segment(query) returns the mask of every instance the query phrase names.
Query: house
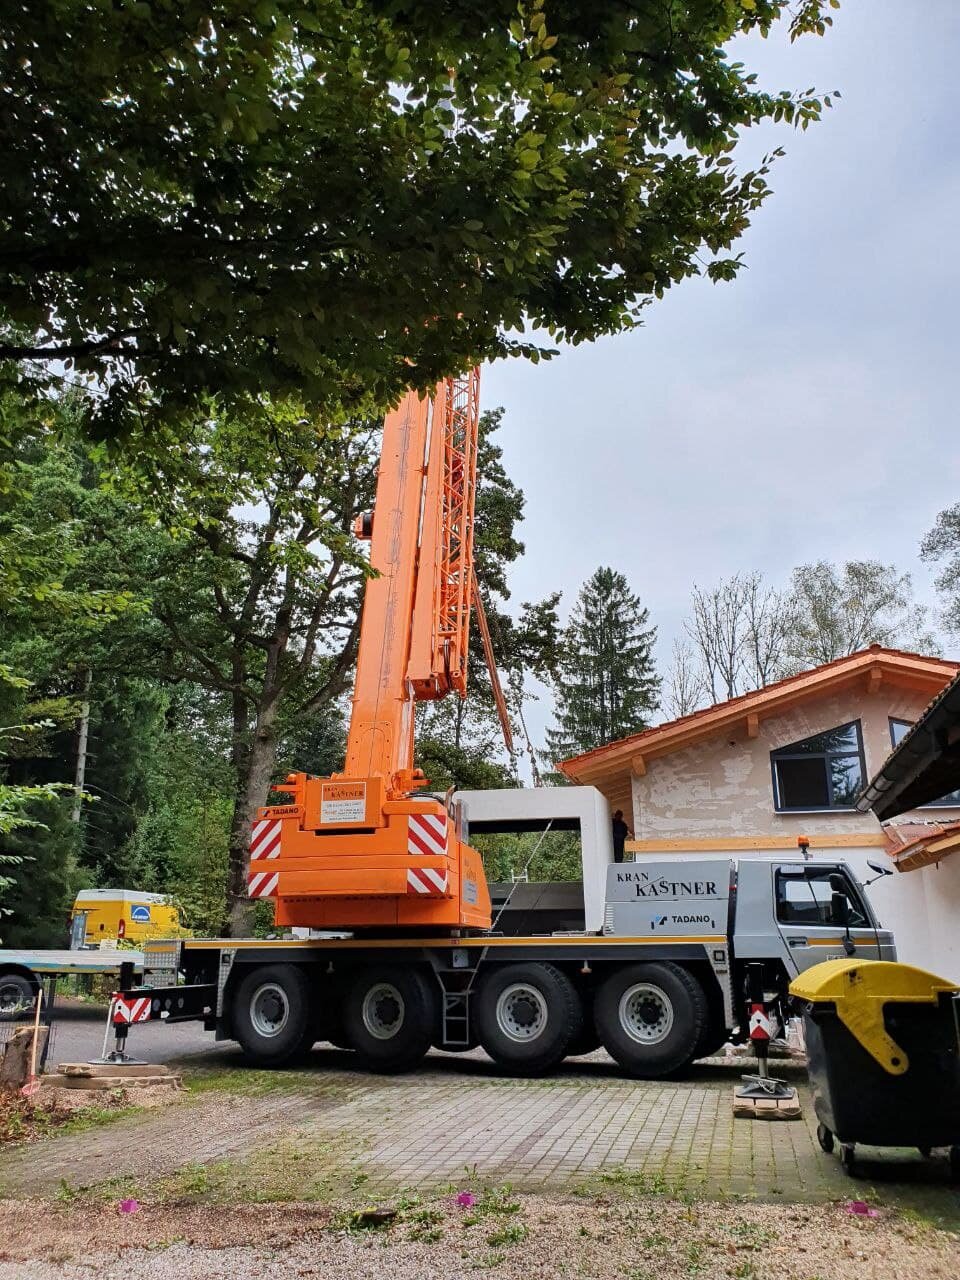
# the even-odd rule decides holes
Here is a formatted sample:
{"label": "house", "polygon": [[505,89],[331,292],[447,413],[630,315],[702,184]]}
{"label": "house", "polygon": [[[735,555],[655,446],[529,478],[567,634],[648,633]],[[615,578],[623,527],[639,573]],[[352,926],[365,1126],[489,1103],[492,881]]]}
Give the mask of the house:
{"label": "house", "polygon": [[[781,857],[798,857],[798,836],[807,838],[814,855],[845,857],[864,880],[873,877],[867,862],[901,866],[887,854],[894,841],[873,814],[858,811],[855,803],[868,782],[930,703],[960,672],[959,663],[876,645],[565,761],[558,766],[570,780],[599,787],[614,810],[622,808],[635,836],[626,846],[637,860],[651,854]],[[901,959],[960,978],[960,930],[941,921],[931,935],[928,896],[960,904],[960,858],[875,882],[869,893],[885,924],[897,931]],[[898,822],[960,822],[960,790],[901,815]]]}

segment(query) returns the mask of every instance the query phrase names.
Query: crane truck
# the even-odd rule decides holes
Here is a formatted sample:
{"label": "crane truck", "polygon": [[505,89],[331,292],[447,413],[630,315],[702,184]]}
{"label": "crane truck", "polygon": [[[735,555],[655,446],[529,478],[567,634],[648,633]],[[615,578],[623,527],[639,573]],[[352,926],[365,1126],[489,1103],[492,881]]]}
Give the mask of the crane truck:
{"label": "crane truck", "polygon": [[[344,771],[326,778],[293,773],[273,789],[284,799],[257,811],[250,847],[248,896],[273,901],[276,925],[309,935],[301,938],[184,940],[176,945],[177,980],[167,987],[129,987],[115,997],[113,1017],[122,1037],[133,1022],[200,1020],[220,1037],[236,1039],[252,1063],[280,1066],[324,1039],[352,1049],[367,1068],[396,1071],[411,1068],[434,1046],[461,1051],[481,1045],[496,1062],[516,1073],[535,1074],[603,1044],[626,1072],[653,1077],[675,1072],[745,1028],[759,989],[774,1003],[787,1000],[787,987],[801,967],[853,947],[859,955],[889,957],[892,947],[850,870],[838,863],[790,866],[739,861],[614,863],[607,803],[593,788],[541,788],[433,795],[414,761],[415,704],[453,694],[464,697],[471,606],[481,608],[474,581],[473,542],[479,410],[479,370],[441,382],[430,397],[411,391],[385,419],[374,512],[359,519],[354,532],[370,541],[371,575],[366,584]],[[580,886],[488,886],[470,831],[550,828],[580,830],[583,876]],[[799,934],[781,915],[795,879],[809,913]],[[494,667],[491,674],[503,725],[508,722]]]}

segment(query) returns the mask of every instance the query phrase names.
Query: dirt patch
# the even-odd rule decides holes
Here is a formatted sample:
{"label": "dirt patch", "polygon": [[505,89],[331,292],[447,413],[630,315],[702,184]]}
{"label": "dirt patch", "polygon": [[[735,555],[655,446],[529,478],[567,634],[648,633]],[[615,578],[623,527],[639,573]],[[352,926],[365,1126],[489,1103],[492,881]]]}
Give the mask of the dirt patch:
{"label": "dirt patch", "polygon": [[[0,1195],[36,1196],[51,1195],[60,1188],[77,1189],[104,1183],[126,1183],[132,1188],[152,1184],[181,1170],[221,1165],[275,1142],[278,1132],[289,1132],[336,1101],[320,1088],[311,1094],[276,1092],[266,1098],[256,1094],[239,1095],[204,1092],[199,1094],[175,1093],[154,1114],[144,1114],[140,1106],[149,1090],[130,1092],[137,1108],[102,1129],[88,1127],[82,1132],[55,1134],[42,1144],[4,1150],[0,1155]],[[129,1101],[117,1103],[122,1112],[129,1107]]]}
{"label": "dirt patch", "polygon": [[93,1123],[130,1110],[132,1104],[123,1090],[83,1094],[72,1090],[54,1087],[43,1087],[38,1093],[26,1098],[17,1090],[7,1089],[0,1091],[0,1144],[30,1143],[49,1136],[57,1130],[66,1127],[79,1127],[77,1121],[89,1116]]}
{"label": "dirt patch", "polygon": [[55,1206],[37,1202],[0,1202],[0,1280],[118,1279],[135,1274],[143,1280],[288,1280],[294,1276],[327,1280],[462,1280],[482,1274],[517,1280],[579,1276],[597,1280],[651,1280],[684,1276],[707,1280],[849,1280],[955,1280],[960,1264],[959,1238],[916,1218],[881,1209],[875,1218],[854,1217],[842,1206],[692,1205],[666,1200],[583,1202],[546,1196],[512,1197],[500,1194],[461,1208],[452,1197],[394,1202],[396,1216],[386,1228],[361,1229],[351,1213],[335,1206],[143,1206],[138,1213],[120,1216],[116,1205]]}

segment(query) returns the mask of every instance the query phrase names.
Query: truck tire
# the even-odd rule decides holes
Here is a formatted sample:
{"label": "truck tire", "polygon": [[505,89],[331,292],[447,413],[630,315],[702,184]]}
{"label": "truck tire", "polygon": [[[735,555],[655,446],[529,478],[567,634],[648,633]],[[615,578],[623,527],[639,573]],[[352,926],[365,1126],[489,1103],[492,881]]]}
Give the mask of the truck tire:
{"label": "truck tire", "polygon": [[672,962],[632,965],[616,971],[600,986],[595,1003],[595,1024],[604,1046],[611,1055],[627,1072],[639,1078],[660,1078],[680,1070],[693,1060],[708,1022],[709,1010],[706,996],[698,981],[687,971]]}
{"label": "truck tire", "polygon": [[708,1012],[701,1035],[694,1054],[694,1061],[715,1056],[728,1041],[730,1033],[726,1026],[722,1005],[717,1002],[709,1002]]}
{"label": "truck tire", "polygon": [[585,1056],[593,1053],[601,1047],[601,1041],[592,1022],[585,1018],[580,1032],[571,1043],[566,1052],[568,1058]]}
{"label": "truck tire", "polygon": [[343,1027],[350,1044],[366,1068],[379,1072],[399,1072],[409,1070],[420,1063],[428,1051],[435,1035],[438,1017],[438,991],[418,969],[393,966],[370,966],[360,970],[349,984],[343,1008]]}
{"label": "truck tire", "polygon": [[276,964],[254,968],[239,981],[232,1000],[232,1024],[235,1036],[249,1062],[254,1065],[269,1068],[285,1065],[310,1047],[313,1033],[313,1013],[308,980],[303,971],[290,964]]}
{"label": "truck tire", "polygon": [[36,999],[37,986],[25,975],[14,973],[0,974],[0,1021],[12,1021],[26,1016],[34,1006]]}
{"label": "truck tire", "polygon": [[532,1075],[547,1072],[563,1059],[581,1032],[583,1017],[582,1005],[574,985],[564,973],[548,963],[532,962],[509,965],[495,971],[485,980],[478,994],[477,1024],[480,1044],[492,1059],[516,1074]]}

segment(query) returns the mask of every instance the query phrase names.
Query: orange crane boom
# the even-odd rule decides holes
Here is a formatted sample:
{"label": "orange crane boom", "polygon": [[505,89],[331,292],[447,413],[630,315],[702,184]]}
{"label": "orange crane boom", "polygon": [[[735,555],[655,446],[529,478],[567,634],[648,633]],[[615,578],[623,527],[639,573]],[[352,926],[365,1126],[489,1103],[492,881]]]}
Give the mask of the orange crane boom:
{"label": "orange crane boom", "polygon": [[414,794],[429,783],[414,765],[414,704],[454,693],[465,696],[473,574],[473,543],[479,413],[479,370],[440,382],[429,399],[411,391],[385,419],[374,513],[357,521],[358,536],[370,538],[371,575],[365,590],[353,700],[343,773],[320,779],[294,772],[276,790],[287,793],[291,802],[259,809],[252,837],[248,892],[251,897],[275,899],[276,924],[336,928],[395,925],[422,928],[490,927],[490,902],[480,857],[462,838],[460,818],[435,797]]}

